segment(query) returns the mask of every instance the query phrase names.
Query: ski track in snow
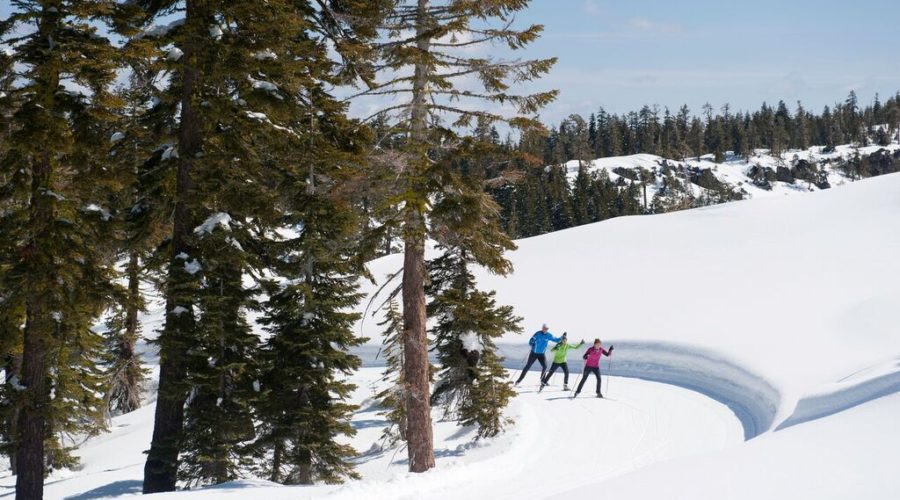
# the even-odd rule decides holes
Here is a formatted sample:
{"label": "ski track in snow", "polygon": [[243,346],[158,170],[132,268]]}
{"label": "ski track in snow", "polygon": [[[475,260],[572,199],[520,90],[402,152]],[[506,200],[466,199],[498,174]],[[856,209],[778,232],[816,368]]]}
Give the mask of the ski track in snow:
{"label": "ski track in snow", "polygon": [[[585,393],[573,401],[570,392],[561,390],[562,376],[556,377],[545,391],[537,392],[537,373],[529,373],[507,412],[517,422],[507,432],[493,439],[473,442],[474,430],[443,421],[435,411],[435,434],[437,469],[426,474],[408,474],[405,448],[377,449],[385,422],[370,398],[378,386],[382,368],[366,368],[352,378],[358,387],[351,398],[360,406],[352,421],[359,434],[350,441],[361,453],[356,466],[364,479],[341,485],[301,487],[286,487],[259,480],[241,480],[214,487],[157,495],[153,498],[221,498],[309,498],[385,500],[430,498],[435,499],[482,498],[485,471],[489,471],[492,483],[503,485],[502,492],[492,494],[493,498],[540,499],[552,493],[547,486],[561,476],[566,487],[576,488],[631,472],[656,462],[725,448],[742,442],[742,429],[727,407],[694,392],[647,381],[624,378],[610,379],[609,399],[600,399]],[[112,419],[110,432],[89,440],[78,450],[84,466],[80,471],[56,471],[46,482],[46,498],[87,499],[139,495],[144,461],[143,451],[149,443],[154,405],[150,404],[132,413]],[[13,494],[14,476],[0,474],[0,499]],[[581,376],[572,372],[569,385],[575,385]]]}
{"label": "ski track in snow", "polygon": [[[724,404],[732,410],[743,426],[745,440],[749,440],[770,429],[779,409],[781,397],[777,389],[762,377],[716,353],[700,348],[660,342],[611,341],[610,345],[616,346],[612,359],[604,358],[602,370],[616,376],[642,379],[674,385],[698,392]],[[501,348],[508,360],[518,358],[529,351],[521,347],[505,345]],[[570,363],[573,371],[582,372],[580,361]]]}

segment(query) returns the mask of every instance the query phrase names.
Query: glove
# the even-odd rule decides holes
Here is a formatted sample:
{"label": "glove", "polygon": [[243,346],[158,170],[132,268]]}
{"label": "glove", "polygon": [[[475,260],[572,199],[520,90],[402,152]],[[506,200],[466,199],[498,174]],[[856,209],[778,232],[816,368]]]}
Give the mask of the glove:
{"label": "glove", "polygon": [[567,337],[567,332],[565,332],[562,334],[562,338],[563,336],[564,338]]}
{"label": "glove", "polygon": [[612,344],[609,349],[609,351],[611,354],[614,349],[614,347]]}

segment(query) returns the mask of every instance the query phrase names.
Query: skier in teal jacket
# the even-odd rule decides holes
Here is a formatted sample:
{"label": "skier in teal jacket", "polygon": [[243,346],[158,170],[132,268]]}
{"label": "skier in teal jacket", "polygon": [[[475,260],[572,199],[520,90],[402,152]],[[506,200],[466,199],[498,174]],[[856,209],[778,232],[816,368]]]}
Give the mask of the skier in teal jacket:
{"label": "skier in teal jacket", "polygon": [[547,325],[543,324],[542,329],[534,334],[529,341],[531,348],[527,362],[522,372],[515,385],[518,385],[524,378],[526,374],[534,362],[538,361],[541,366],[541,380],[543,380],[546,369],[546,361],[545,352],[550,341],[558,343],[562,339],[552,336]]}

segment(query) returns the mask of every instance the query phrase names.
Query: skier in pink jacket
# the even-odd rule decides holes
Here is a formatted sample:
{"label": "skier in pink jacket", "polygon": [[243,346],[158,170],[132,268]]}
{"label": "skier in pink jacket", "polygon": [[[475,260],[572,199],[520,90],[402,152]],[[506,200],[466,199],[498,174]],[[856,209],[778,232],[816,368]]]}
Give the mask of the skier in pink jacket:
{"label": "skier in pink jacket", "polygon": [[597,379],[597,384],[596,389],[597,397],[602,398],[601,387],[601,377],[599,369],[600,360],[603,355],[610,356],[615,346],[610,346],[609,350],[603,349],[600,339],[595,339],[593,346],[587,349],[583,356],[585,362],[583,374],[575,392],[572,397],[576,397],[580,393],[589,374],[594,374]]}

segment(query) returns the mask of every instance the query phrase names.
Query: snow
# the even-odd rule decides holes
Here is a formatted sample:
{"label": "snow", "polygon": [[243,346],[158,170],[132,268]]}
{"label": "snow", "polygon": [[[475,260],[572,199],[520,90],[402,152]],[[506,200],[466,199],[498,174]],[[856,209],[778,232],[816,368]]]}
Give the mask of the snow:
{"label": "snow", "polygon": [[100,206],[92,203],[84,207],[84,210],[88,212],[93,212],[100,213],[103,221],[108,221],[112,218],[112,214],[107,210]]}
{"label": "snow", "polygon": [[[569,339],[601,337],[607,345],[617,345],[611,374],[659,381],[694,390],[728,406],[738,419],[748,444],[762,440],[777,442],[797,429],[826,419],[840,422],[843,415],[900,391],[900,336],[896,335],[896,312],[900,307],[900,269],[896,265],[900,233],[889,229],[900,225],[900,175],[892,174],[802,196],[762,196],[756,199],[655,216],[624,217],[518,241],[519,249],[509,255],[517,271],[507,279],[481,272],[477,278],[485,288],[497,290],[498,303],[514,305],[529,333],[543,322],[552,322],[557,330],[569,332]],[[768,464],[763,457],[752,467],[737,466],[747,446],[741,445],[719,460],[710,460],[691,479],[701,483],[706,476],[736,477],[747,498],[781,497],[766,489],[754,490],[751,486]],[[884,420],[876,426],[834,423],[829,430],[850,441],[857,434],[877,433],[900,445],[900,432]],[[511,367],[521,363],[527,352],[526,336],[508,335],[499,343]],[[379,278],[400,267],[402,256],[388,256],[372,264],[373,275]],[[637,477],[627,483],[649,485],[636,498],[668,497],[651,486],[662,481]],[[877,464],[871,472],[857,474],[857,481],[879,483],[883,477]],[[824,464],[845,464],[841,455],[819,449]],[[377,339],[376,317],[364,321],[360,331]],[[821,472],[802,475],[815,488],[813,477],[830,477],[827,468]],[[793,453],[793,441],[770,446]],[[729,498],[726,494],[693,495],[693,498]],[[880,464],[886,455],[876,453],[869,459]],[[887,485],[880,497],[900,491]],[[852,148],[839,148],[833,155],[847,155]],[[820,498],[847,498],[838,491]],[[656,465],[653,470],[667,469],[669,463]],[[790,485],[794,489],[803,488],[803,481]],[[606,483],[595,486],[606,494]],[[816,471],[814,459],[805,464]],[[365,285],[370,294],[378,285]]]}
{"label": "snow", "polygon": [[168,146],[164,151],[161,157],[161,160],[167,160],[176,158],[180,158],[179,157],[177,150],[175,146]]}
{"label": "snow", "polygon": [[[547,389],[537,393],[537,372],[528,374],[507,412],[516,424],[497,438],[475,441],[472,428],[461,428],[434,413],[437,469],[423,475],[406,473],[406,449],[381,449],[384,420],[371,398],[379,389],[381,370],[374,356],[381,343],[379,317],[366,317],[354,330],[371,339],[358,350],[366,367],[349,378],[357,386],[350,401],[361,406],[351,421],[358,435],[344,440],[361,453],[355,464],[363,479],[342,485],[284,487],[250,477],[216,487],[157,496],[169,498],[490,499],[590,498],[601,495],[619,499],[692,498],[897,498],[900,488],[896,465],[900,456],[900,337],[896,332],[896,311],[900,309],[900,231],[900,174],[891,174],[801,196],[760,196],[750,200],[654,216],[622,217],[516,242],[520,248],[509,255],[517,271],[507,279],[477,271],[478,282],[524,318],[525,335],[508,334],[497,341],[513,377],[527,355],[527,336],[545,321],[574,341],[597,337],[617,349],[603,362],[605,400],[583,396],[573,401],[560,389],[562,374],[557,372]],[[147,407],[111,420],[110,432],[88,440],[78,448],[83,469],[54,472],[47,480],[48,498],[139,495],[145,454],[151,436],[154,407],[152,393]],[[400,268],[402,256],[393,254],[370,263],[371,274],[380,281]],[[141,316],[145,332],[159,330],[163,302],[156,297],[151,311]],[[214,214],[196,230],[209,232],[232,223],[227,214]],[[570,386],[577,383],[581,368],[579,352],[570,354]],[[0,487],[10,488],[16,478],[0,471]],[[361,282],[363,292],[371,295],[382,283]],[[157,377],[156,357],[151,349],[145,358]]]}
{"label": "snow", "polygon": [[41,188],[41,193],[46,196],[53,198],[58,201],[65,201],[66,199],[65,197],[61,195],[50,189],[45,188]]}
{"label": "snow", "polygon": [[22,385],[20,380],[17,375],[13,375],[9,380],[9,384],[14,390],[18,391],[22,391],[26,389],[27,388],[23,385]]}
{"label": "snow", "polygon": [[252,77],[248,75],[248,79],[251,84],[252,88],[266,92],[272,95],[278,99],[283,101],[283,96],[281,96],[279,91],[278,86],[270,82],[263,80],[259,80]]}
{"label": "snow", "polygon": [[633,474],[548,497],[553,499],[584,498],[591,493],[602,490],[604,497],[620,499],[641,499],[664,498],[677,500],[725,498],[735,500],[756,500],[765,498],[844,499],[852,498],[883,499],[896,498],[900,489],[900,474],[896,473],[900,435],[896,430],[896,417],[900,412],[900,394],[894,394],[846,412],[762,437],[742,445],[663,464],[658,464]]}
{"label": "snow", "polygon": [[115,143],[120,141],[124,139],[125,138],[125,134],[121,132],[116,132],[111,135],[110,140],[111,143]]}
{"label": "snow", "polygon": [[[584,166],[589,172],[605,171],[613,183],[623,178],[626,183],[636,182],[616,174],[613,170],[620,167],[630,170],[642,169],[657,173],[656,178],[647,183],[647,199],[649,204],[662,187],[661,166],[665,163],[673,167],[685,167],[711,171],[716,178],[734,191],[743,192],[745,198],[755,198],[787,195],[821,190],[817,187],[804,180],[797,179],[794,183],[771,181],[772,189],[767,189],[754,185],[748,171],[755,166],[775,170],[779,167],[793,168],[794,161],[804,160],[818,165],[820,169],[824,167],[829,184],[833,187],[850,181],[836,170],[835,163],[853,158],[857,153],[863,158],[883,149],[891,153],[900,150],[900,144],[895,142],[887,146],[874,145],[859,147],[848,145],[837,146],[833,152],[825,153],[822,146],[814,146],[806,150],[790,150],[775,156],[765,149],[756,149],[748,159],[739,158],[729,151],[724,162],[715,163],[712,155],[705,155],[698,158],[689,158],[683,161],[665,158],[651,154],[640,154],[601,158],[589,161],[570,160],[563,165],[570,181],[574,182],[580,167]],[[705,189],[692,183],[689,187],[694,196],[700,196]]]}
{"label": "snow", "polygon": [[269,121],[267,115],[263,113],[259,112],[247,111],[246,114],[249,118],[259,121],[267,122]]}
{"label": "snow", "polygon": [[467,332],[466,334],[462,335],[460,339],[462,343],[463,348],[469,351],[478,351],[480,352],[483,348],[481,341],[477,334],[474,332]]}
{"label": "snow", "polygon": [[273,123],[268,117],[265,113],[259,112],[249,111],[245,111],[246,116],[251,119],[257,121],[269,124],[275,129],[281,131],[287,132],[296,135],[293,131],[286,127]]}
{"label": "snow", "polygon": [[[453,422],[437,421],[435,427],[437,471],[419,476],[406,473],[405,451],[380,449],[383,420],[369,398],[380,382],[382,368],[364,368],[351,379],[358,386],[351,399],[362,407],[351,422],[358,433],[351,443],[362,453],[356,467],[365,479],[343,485],[318,485],[311,487],[284,487],[265,481],[247,479],[185,493],[159,494],[153,498],[314,498],[357,499],[437,498],[441,499],[484,498],[483,474],[490,469],[490,483],[503,486],[501,498],[535,498],[535,492],[546,492],[553,466],[547,464],[547,453],[563,442],[578,443],[566,452],[565,488],[573,488],[598,478],[614,477],[640,468],[645,464],[721,449],[741,442],[741,429],[726,407],[691,391],[634,379],[617,379],[610,382],[610,390],[622,396],[604,401],[592,397],[570,400],[571,393],[560,391],[561,374],[541,394],[533,384],[525,387],[509,409],[517,423],[508,433],[488,442],[473,442],[474,429],[457,427]],[[109,433],[93,438],[78,450],[84,466],[83,470],[55,472],[47,482],[45,493],[48,498],[75,497],[98,498],[140,494],[146,447],[152,434],[154,403],[132,413],[113,418]],[[0,479],[1,485],[9,485],[10,477]],[[627,455],[628,460],[610,460]]]}
{"label": "snow", "polygon": [[185,271],[192,275],[196,274],[198,272],[203,268],[197,259],[192,259],[194,260],[184,262],[184,267]]}
{"label": "snow", "polygon": [[232,222],[230,215],[224,212],[218,212],[211,215],[200,225],[194,228],[194,234],[203,235],[211,234],[217,227],[221,227],[224,231],[230,231]]}
{"label": "snow", "polygon": [[185,22],[185,18],[180,18],[163,25],[157,25],[153,24],[147,29],[138,34],[136,37],[138,39],[146,37],[157,38],[165,36],[172,30],[183,25]]}
{"label": "snow", "polygon": [[258,60],[273,60],[277,59],[277,54],[270,49],[265,49],[254,54],[253,57]]}
{"label": "snow", "polygon": [[168,51],[167,56],[167,61],[178,61],[184,54],[182,50],[176,47],[174,47]]}

